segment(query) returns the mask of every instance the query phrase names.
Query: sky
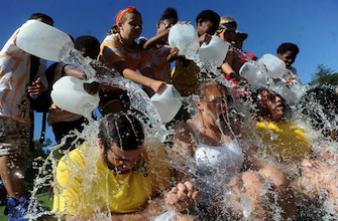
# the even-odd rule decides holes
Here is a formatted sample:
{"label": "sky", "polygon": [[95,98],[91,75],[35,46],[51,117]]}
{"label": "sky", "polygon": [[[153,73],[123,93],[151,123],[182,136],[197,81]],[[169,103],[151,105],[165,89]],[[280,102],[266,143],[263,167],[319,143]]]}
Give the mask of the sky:
{"label": "sky", "polygon": [[[102,41],[107,32],[114,22],[116,13],[121,9],[131,5],[136,6],[143,16],[143,36],[150,37],[155,34],[157,21],[166,7],[173,7],[177,9],[180,21],[190,21],[195,25],[195,17],[201,10],[210,9],[222,16],[232,16],[237,22],[239,31],[248,33],[249,37],[244,44],[244,49],[259,57],[266,53],[274,54],[279,44],[283,42],[294,42],[299,46],[300,52],[294,65],[297,69],[300,78],[303,83],[308,83],[312,78],[319,64],[323,64],[336,71],[338,70],[338,1],[332,0],[285,0],[281,1],[261,0],[250,1],[246,0],[168,0],[79,0],[1,0],[2,10],[0,17],[0,42],[1,48],[15,30],[34,12],[41,12],[50,15],[55,20],[55,27],[75,37],[82,35],[92,35]],[[41,125],[41,115],[37,114],[36,119],[35,137],[39,136]],[[47,138],[54,139],[51,128],[47,128]]]}

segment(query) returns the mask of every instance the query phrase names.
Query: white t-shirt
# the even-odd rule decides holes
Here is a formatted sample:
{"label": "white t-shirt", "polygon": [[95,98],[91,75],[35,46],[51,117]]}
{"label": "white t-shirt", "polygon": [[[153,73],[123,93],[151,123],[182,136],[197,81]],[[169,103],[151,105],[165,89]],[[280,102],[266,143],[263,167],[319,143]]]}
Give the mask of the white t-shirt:
{"label": "white t-shirt", "polygon": [[[30,103],[27,94],[27,87],[31,81],[30,77],[31,55],[22,50],[16,46],[16,39],[17,35],[20,30],[18,28],[7,42],[0,52],[0,117],[7,117],[22,123],[29,124],[31,123],[30,114]],[[40,77],[47,89],[48,83],[44,73],[47,61],[40,59],[40,65],[36,77]]]}

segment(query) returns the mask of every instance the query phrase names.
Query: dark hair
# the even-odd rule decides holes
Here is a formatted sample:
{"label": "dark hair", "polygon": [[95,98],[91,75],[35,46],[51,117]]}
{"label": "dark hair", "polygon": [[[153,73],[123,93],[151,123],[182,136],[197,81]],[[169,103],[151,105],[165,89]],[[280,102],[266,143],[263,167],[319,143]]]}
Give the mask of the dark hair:
{"label": "dark hair", "polygon": [[[300,112],[309,118],[310,122],[314,128],[318,130],[322,130],[321,132],[326,136],[329,129],[326,124],[325,121],[332,122],[336,122],[335,119],[338,114],[338,97],[335,92],[335,91],[328,87],[316,87],[307,91],[305,95],[301,99],[299,106]],[[337,125],[332,125],[336,128]]]}
{"label": "dark hair", "polygon": [[286,43],[283,43],[278,47],[277,52],[279,54],[283,54],[287,52],[287,51],[291,51],[292,52],[296,55],[299,53],[299,49],[297,45],[293,43],[289,42],[284,42]]}
{"label": "dark hair", "polygon": [[162,14],[160,20],[161,22],[161,20],[172,19],[174,20],[174,23],[177,23],[178,19],[178,15],[176,9],[174,8],[169,8],[171,7],[167,8],[166,8]]}
{"label": "dark hair", "polygon": [[228,88],[227,87],[223,85],[210,80],[205,80],[201,82],[198,87],[198,94],[201,100],[210,95],[210,93],[209,89],[215,87],[220,91],[223,92],[223,91],[229,94]]}
{"label": "dark hair", "polygon": [[97,55],[98,56],[100,49],[100,43],[97,38],[93,37],[95,36],[83,35],[85,36],[80,36],[76,38],[74,44],[76,49],[81,50],[85,50],[85,56],[88,56],[92,58],[92,59],[96,59]]}
{"label": "dark hair", "polygon": [[144,134],[142,125],[140,121],[131,114],[127,113],[120,112],[120,113],[109,114],[103,117],[100,122],[99,129],[98,137],[102,142],[104,146],[105,151],[111,148],[112,144],[115,143],[119,146],[118,147],[125,151],[132,150],[139,148],[139,146],[143,144],[144,140]]}
{"label": "dark hair", "polygon": [[216,25],[218,27],[220,22],[220,18],[219,14],[218,14],[215,12],[211,10],[205,10],[201,11],[197,16],[196,19],[196,23],[199,23],[205,21],[210,21]]}
{"label": "dark hair", "polygon": [[33,13],[29,18],[28,20],[33,20],[31,19],[36,20],[41,19],[41,21],[52,26],[54,25],[54,20],[49,16],[45,14],[41,13]]}
{"label": "dark hair", "polygon": [[284,107],[284,114],[283,118],[286,119],[290,117],[290,114],[291,110],[289,106],[286,102],[284,98],[279,94],[268,88],[262,87],[251,93],[252,103],[254,105],[250,105],[251,112],[252,112],[255,114],[257,118],[262,118],[264,114],[265,110],[261,105],[261,101],[259,99],[259,95],[264,91],[268,91],[269,93],[273,93],[278,96],[279,96]]}

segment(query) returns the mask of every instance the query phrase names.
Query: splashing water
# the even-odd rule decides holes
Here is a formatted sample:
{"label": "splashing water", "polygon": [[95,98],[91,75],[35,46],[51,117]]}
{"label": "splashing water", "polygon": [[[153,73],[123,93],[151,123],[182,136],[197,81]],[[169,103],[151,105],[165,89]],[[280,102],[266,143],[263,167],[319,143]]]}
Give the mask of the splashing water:
{"label": "splashing water", "polygon": [[[97,76],[95,71],[91,65],[93,61],[88,58],[83,58],[81,54],[75,50],[64,52],[64,56],[61,60],[66,63],[74,65],[84,71],[86,74],[88,82],[97,81],[102,84],[108,85],[114,87],[118,87],[127,91],[131,101],[131,106],[141,112],[149,118],[149,122],[140,121],[144,123],[147,147],[154,151],[163,142],[168,138],[168,132],[162,123],[159,114],[144,91],[136,84],[123,78],[120,74],[111,70],[104,74]],[[230,178],[226,171],[218,168],[208,177],[202,176],[196,167],[194,160],[191,159],[182,164],[173,157],[168,163],[177,170],[189,174],[192,178],[193,183],[199,186],[202,192],[205,191],[210,196],[206,198],[208,204],[217,205],[217,210],[219,214],[213,214],[213,220],[224,220],[224,214],[229,218],[229,210],[240,211],[242,220],[253,220],[252,215],[253,211],[252,202],[254,199],[247,195],[240,194],[238,203],[226,199],[232,198],[233,194],[230,188],[225,187]],[[236,114],[240,117],[240,121],[247,127],[242,128],[240,135],[232,130],[234,114],[228,113],[222,114],[231,136],[239,142],[245,151],[251,146],[265,147],[262,140],[256,131],[248,128],[255,128],[255,123],[250,115],[250,111],[248,107],[253,104],[249,102],[244,104],[237,102],[232,107]],[[58,162],[55,158],[55,154],[64,144],[66,138],[64,138],[62,143],[54,147],[42,166],[40,167],[38,176],[35,180],[31,199],[33,202],[29,208],[30,212],[28,218],[34,220],[45,215],[52,215],[51,211],[39,212],[36,194],[42,189],[57,184],[51,183],[55,173],[55,169]],[[200,77],[204,79],[208,78],[225,86],[229,86],[228,82],[224,79],[215,65],[203,62],[196,54],[191,54],[186,57],[195,61],[199,66],[201,70]],[[280,196],[268,185],[265,185],[261,192],[263,198],[272,195],[273,202],[264,206],[268,207],[273,213],[272,220],[283,220],[282,215],[283,211],[277,202]],[[75,131],[73,136],[85,139],[91,146],[95,147],[96,135],[98,131],[98,125],[96,121],[90,121],[81,134]],[[312,131],[319,139],[313,143],[313,150],[318,153],[323,150],[330,150],[337,154],[338,145],[336,141],[323,139],[320,133]],[[94,168],[96,162],[97,148],[89,148],[84,157],[88,163],[88,175],[86,181],[88,189],[92,180],[96,179],[97,174],[90,172],[90,168]],[[336,217],[336,211],[335,204],[326,200],[323,206],[324,215],[322,220],[331,220]],[[331,120],[327,119],[323,113],[324,107],[317,105],[311,107],[318,111],[319,115],[330,129],[337,129],[337,124]],[[111,215],[102,211],[98,207],[95,216],[100,220],[111,220]],[[295,120],[304,121],[303,115],[299,112],[295,112]],[[185,99],[190,104],[189,108],[193,109],[194,96]],[[215,200],[211,196],[222,189],[219,200]],[[337,168],[337,164],[334,159],[330,165],[334,168]],[[201,215],[202,220],[204,211],[197,209]],[[169,155],[176,156],[168,148]],[[266,160],[267,156],[263,154],[260,158]],[[80,169],[74,165],[74,170]],[[288,166],[282,169],[289,170]],[[265,70],[260,69],[261,73]],[[94,191],[89,188],[88,191]],[[105,205],[109,205],[108,201]]]}

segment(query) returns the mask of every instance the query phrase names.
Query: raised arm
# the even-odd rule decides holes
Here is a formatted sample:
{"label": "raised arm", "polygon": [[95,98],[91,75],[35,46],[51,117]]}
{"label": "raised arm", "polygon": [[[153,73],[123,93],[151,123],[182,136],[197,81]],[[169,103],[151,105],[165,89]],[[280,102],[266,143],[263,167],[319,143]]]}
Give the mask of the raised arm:
{"label": "raised arm", "polygon": [[147,40],[143,46],[143,49],[148,49],[154,46],[158,43],[164,40],[168,37],[169,31],[169,29],[167,29],[162,32],[154,36],[148,40]]}
{"label": "raised arm", "polygon": [[150,88],[155,92],[159,92],[165,87],[165,83],[161,81],[155,80],[138,73],[134,70],[129,68],[128,67],[125,61],[120,59],[116,59],[117,55],[109,48],[105,47],[102,54],[101,58],[107,67],[108,66],[109,68],[113,68],[123,75],[125,78],[130,80],[136,83],[138,83]]}

